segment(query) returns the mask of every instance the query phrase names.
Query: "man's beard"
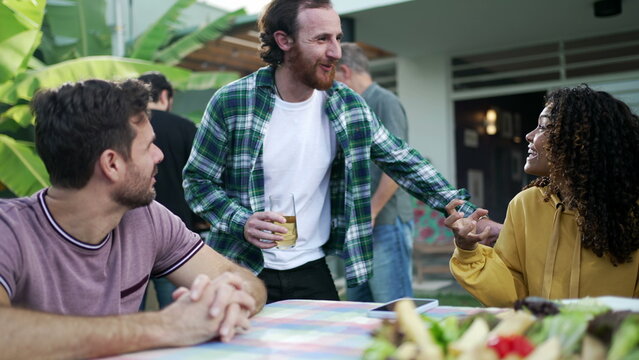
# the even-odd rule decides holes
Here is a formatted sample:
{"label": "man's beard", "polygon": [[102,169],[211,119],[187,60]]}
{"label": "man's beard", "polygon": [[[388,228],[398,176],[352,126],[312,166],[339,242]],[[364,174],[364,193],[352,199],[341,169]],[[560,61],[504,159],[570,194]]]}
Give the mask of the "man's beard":
{"label": "man's beard", "polygon": [[319,66],[319,62],[312,63],[304,58],[297,45],[294,45],[290,52],[290,61],[293,72],[296,74],[303,84],[317,90],[328,90],[332,85],[334,80],[336,65],[332,69],[329,73],[327,79],[319,76],[317,73]]}
{"label": "man's beard", "polygon": [[[127,175],[127,181],[119,188],[114,191],[113,198],[117,203],[131,209],[148,205],[155,199],[156,193],[154,187],[148,185],[151,182],[140,173],[137,167],[132,167],[132,172]],[[153,174],[157,174],[157,168],[155,168]]]}

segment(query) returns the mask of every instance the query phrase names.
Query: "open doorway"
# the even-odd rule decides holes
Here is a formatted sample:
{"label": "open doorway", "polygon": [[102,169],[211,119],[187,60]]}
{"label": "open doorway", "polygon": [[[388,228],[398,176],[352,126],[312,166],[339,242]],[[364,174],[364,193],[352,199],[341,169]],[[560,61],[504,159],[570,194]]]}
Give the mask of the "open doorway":
{"label": "open doorway", "polygon": [[538,116],[543,108],[545,91],[521,94],[459,101],[455,101],[455,135],[457,182],[458,186],[468,189],[472,196],[471,200],[476,204],[489,210],[491,218],[499,222],[504,221],[508,203],[532,178],[522,171],[527,155],[527,143],[524,135],[536,127]]}

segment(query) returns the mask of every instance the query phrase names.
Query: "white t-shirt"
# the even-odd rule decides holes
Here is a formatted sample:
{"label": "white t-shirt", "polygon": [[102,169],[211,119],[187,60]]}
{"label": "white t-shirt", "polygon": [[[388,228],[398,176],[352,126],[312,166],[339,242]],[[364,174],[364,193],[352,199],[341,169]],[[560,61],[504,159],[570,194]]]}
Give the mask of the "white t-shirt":
{"label": "white t-shirt", "polygon": [[263,147],[263,158],[265,197],[267,210],[270,195],[294,194],[296,207],[298,238],[295,248],[282,250],[275,248],[263,250],[265,267],[280,270],[291,269],[320,258],[325,255],[321,247],[327,242],[330,232],[330,201],[329,186],[331,166],[336,154],[336,136],[323,109],[327,97],[325,92],[315,90],[310,98],[302,102],[290,103],[276,98],[275,107],[266,134]]}

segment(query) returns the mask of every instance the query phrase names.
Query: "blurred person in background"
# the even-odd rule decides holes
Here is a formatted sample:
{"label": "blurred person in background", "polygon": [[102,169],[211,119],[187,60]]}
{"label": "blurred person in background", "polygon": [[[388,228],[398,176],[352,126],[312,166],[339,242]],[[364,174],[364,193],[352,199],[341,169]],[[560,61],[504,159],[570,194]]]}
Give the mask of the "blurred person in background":
{"label": "blurred person in background", "polygon": [[[193,213],[184,199],[184,191],[182,185],[182,171],[188,159],[197,127],[189,120],[170,112],[173,104],[173,87],[164,75],[158,72],[146,72],[137,79],[151,86],[151,99],[147,107],[152,111],[150,121],[155,133],[154,144],[160,148],[164,155],[164,160],[158,164],[158,171],[155,184],[156,196],[155,200],[179,217],[191,231],[198,231],[202,229],[203,220]],[[172,294],[176,288],[170,281],[163,277],[152,279],[159,306],[163,308],[172,302]],[[142,310],[146,302],[142,301]]]}
{"label": "blurred person in background", "polygon": [[[373,227],[373,276],[364,284],[351,288],[347,288],[347,300],[352,301],[379,302],[384,303],[401,297],[412,297],[412,255],[413,209],[409,195],[376,165],[371,162],[371,188],[373,192],[371,199],[371,215]],[[361,47],[354,43],[341,43],[342,55],[337,67],[335,79],[344,83],[363,97],[367,104],[387,130],[398,138],[408,141],[408,123],[405,111],[397,96],[374,82],[369,71],[369,61]]]}

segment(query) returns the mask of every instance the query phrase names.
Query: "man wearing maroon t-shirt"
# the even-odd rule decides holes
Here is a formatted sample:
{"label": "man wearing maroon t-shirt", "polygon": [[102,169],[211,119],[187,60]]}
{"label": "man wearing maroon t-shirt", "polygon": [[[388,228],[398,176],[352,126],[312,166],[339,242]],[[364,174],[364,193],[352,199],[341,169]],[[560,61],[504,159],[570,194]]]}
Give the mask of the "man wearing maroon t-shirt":
{"label": "man wearing maroon t-shirt", "polygon": [[[49,172],[52,186],[30,197],[0,201],[0,322],[3,334],[0,338],[1,356],[8,358],[91,358],[158,347],[181,346],[196,344],[218,336],[224,341],[230,340],[237,331],[249,327],[248,318],[261,309],[266,297],[264,286],[253,274],[226,259],[206,245],[175,216],[154,200],[154,177],[164,154],[153,144],[154,134],[147,115],[149,89],[139,81],[131,80],[120,83],[97,80],[88,80],[41,92],[33,98],[32,107],[36,120],[36,147]],[[174,302],[161,311],[136,313],[149,278],[165,276],[180,288],[173,294]]]}

